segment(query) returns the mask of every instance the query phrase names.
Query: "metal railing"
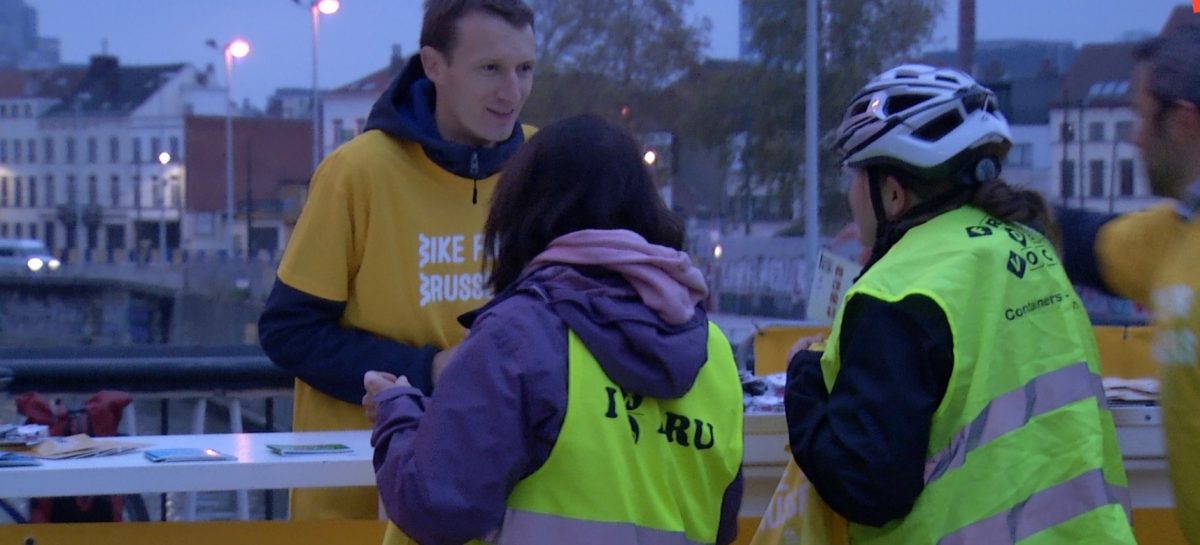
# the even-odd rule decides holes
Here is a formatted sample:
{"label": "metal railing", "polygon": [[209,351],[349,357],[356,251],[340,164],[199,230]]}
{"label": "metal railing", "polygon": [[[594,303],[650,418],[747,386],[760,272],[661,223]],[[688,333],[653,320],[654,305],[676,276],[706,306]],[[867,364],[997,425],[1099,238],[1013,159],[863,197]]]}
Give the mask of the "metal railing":
{"label": "metal railing", "polygon": [[[121,435],[167,435],[175,433],[204,434],[209,424],[217,422],[209,413],[225,409],[230,434],[253,430],[272,431],[290,428],[290,420],[280,427],[276,416],[278,400],[291,401],[293,377],[271,363],[259,347],[253,345],[199,346],[142,345],[104,347],[0,348],[0,401],[6,409],[14,407],[15,397],[27,392],[36,392],[50,399],[65,399],[68,407],[80,405],[83,398],[101,390],[118,390],[130,393],[134,401],[125,408],[120,427]],[[195,492],[178,495],[159,495],[159,520],[196,520],[198,502]],[[247,491],[236,491],[234,519],[250,520],[250,499]],[[263,491],[263,519],[274,519],[273,491]],[[157,424],[138,416],[157,415]],[[246,407],[261,403],[261,410]]]}

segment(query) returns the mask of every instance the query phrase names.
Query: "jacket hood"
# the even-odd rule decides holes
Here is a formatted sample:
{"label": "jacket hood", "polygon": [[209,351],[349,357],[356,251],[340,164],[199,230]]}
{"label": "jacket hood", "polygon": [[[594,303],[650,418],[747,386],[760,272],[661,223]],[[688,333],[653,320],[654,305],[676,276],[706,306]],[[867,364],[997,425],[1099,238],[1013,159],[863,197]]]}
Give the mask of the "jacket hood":
{"label": "jacket hood", "polygon": [[500,171],[504,164],[524,141],[524,132],[519,122],[515,124],[512,136],[490,148],[470,146],[445,140],[439,132],[434,115],[436,100],[436,91],[432,82],[425,74],[419,55],[413,55],[399,74],[374,104],[369,114],[364,130],[380,130],[394,137],[419,143],[430,159],[446,171],[461,177],[476,180],[488,177]]}
{"label": "jacket hood", "polygon": [[703,277],[682,252],[651,244],[630,231],[581,231],[556,239],[545,252],[534,259],[523,277],[481,309],[462,318],[467,328],[477,314],[516,294],[529,294],[541,300],[576,334],[595,357],[609,378],[630,393],[659,398],[677,398],[689,391],[707,358],[708,322],[706,313],[699,303],[707,293]]}

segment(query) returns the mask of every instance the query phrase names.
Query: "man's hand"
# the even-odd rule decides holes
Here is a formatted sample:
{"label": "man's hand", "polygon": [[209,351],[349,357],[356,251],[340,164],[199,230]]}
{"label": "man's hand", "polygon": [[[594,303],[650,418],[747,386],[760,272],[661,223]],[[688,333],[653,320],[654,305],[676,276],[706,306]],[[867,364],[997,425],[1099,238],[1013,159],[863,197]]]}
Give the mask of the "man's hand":
{"label": "man's hand", "polygon": [[377,416],[378,406],[374,399],[375,394],[390,389],[398,387],[411,386],[405,377],[397,377],[390,373],[378,371],[369,371],[364,374],[364,386],[366,393],[362,399],[362,403],[366,416],[373,424]]}

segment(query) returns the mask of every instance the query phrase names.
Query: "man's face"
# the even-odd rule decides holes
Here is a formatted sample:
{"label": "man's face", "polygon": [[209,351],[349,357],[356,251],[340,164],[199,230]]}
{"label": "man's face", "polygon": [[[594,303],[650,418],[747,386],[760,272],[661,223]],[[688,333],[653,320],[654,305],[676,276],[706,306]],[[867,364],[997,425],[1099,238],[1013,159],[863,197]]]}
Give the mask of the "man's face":
{"label": "man's face", "polygon": [[[1171,104],[1163,104],[1149,89],[1149,69],[1145,66],[1139,66],[1134,73],[1132,104],[1137,119],[1134,141],[1141,152],[1148,176],[1150,188],[1154,196],[1175,197],[1186,182],[1183,162],[1186,158],[1186,154],[1174,137],[1171,128],[1172,116],[1176,114]],[[1162,112],[1163,107],[1168,109]]]}
{"label": "man's face", "polygon": [[531,89],[536,52],[534,35],[531,27],[515,28],[499,16],[477,11],[468,14],[457,21],[455,46],[448,56],[428,47],[422,49],[422,59],[427,75],[434,82],[437,94],[435,116],[440,134],[449,141],[475,146],[490,146],[509,138]]}

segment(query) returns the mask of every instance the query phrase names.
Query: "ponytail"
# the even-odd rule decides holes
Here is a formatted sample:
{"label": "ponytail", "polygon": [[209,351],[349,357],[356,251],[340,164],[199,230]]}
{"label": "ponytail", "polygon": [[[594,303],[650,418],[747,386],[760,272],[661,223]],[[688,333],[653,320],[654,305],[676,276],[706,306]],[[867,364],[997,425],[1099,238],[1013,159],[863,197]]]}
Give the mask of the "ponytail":
{"label": "ponytail", "polygon": [[1021,223],[1041,232],[1055,247],[1061,254],[1061,233],[1045,200],[1041,194],[1033,190],[1011,186],[1002,180],[998,179],[983,183],[977,187],[968,201],[970,205],[977,207],[995,218],[1012,223]]}

